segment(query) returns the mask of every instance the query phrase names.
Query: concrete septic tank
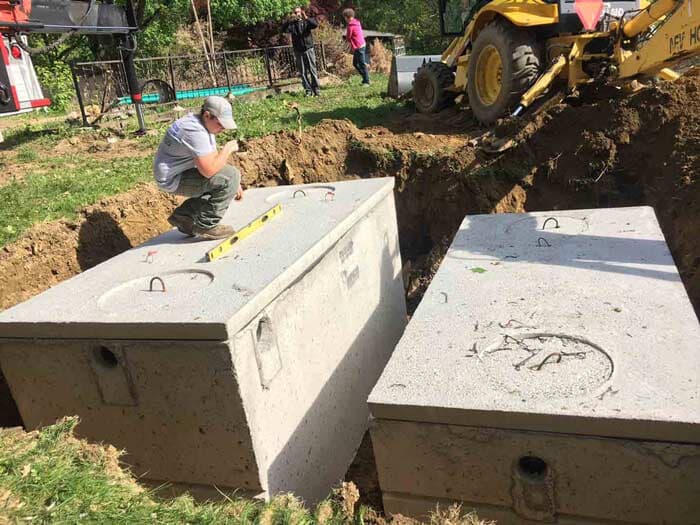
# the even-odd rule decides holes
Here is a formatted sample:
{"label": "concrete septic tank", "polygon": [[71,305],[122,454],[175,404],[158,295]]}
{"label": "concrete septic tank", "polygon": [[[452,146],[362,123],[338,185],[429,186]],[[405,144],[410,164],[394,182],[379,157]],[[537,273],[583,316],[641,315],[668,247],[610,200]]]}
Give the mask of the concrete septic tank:
{"label": "concrete septic tank", "polygon": [[700,523],[700,327],[651,207],[467,217],[368,401],[374,419],[371,432],[386,512],[422,517],[439,503],[459,501],[477,509],[482,519],[497,519],[499,525],[529,523]]}
{"label": "concrete septic tank", "polygon": [[312,504],[327,495],[332,486],[343,478],[368,425],[367,398],[405,327],[406,316],[392,178],[384,178],[314,186],[275,187],[248,191],[242,203],[233,203],[224,221],[238,229],[279,202],[283,212],[235,247],[227,258],[209,264],[204,256],[217,242],[195,242],[174,230],[116,257],[0,314],[0,362],[27,428],[38,428],[66,415],[80,415],[80,435],[125,449],[136,474],[152,481],[175,483],[194,490],[213,485],[253,496],[292,491]]}

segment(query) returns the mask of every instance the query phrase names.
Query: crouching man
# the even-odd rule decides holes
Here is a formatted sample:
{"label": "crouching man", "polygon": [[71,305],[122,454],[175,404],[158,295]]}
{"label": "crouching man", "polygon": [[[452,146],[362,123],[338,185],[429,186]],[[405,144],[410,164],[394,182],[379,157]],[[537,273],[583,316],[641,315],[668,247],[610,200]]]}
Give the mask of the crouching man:
{"label": "crouching man", "polygon": [[238,150],[238,144],[235,140],[228,142],[218,152],[215,136],[225,130],[236,129],[231,104],[222,97],[212,96],[205,99],[199,114],[188,114],[170,125],[157,151],[154,162],[154,177],[160,189],[173,194],[189,197],[169,217],[168,222],[184,234],[205,239],[221,239],[235,234],[234,228],[220,223],[232,199],[240,200],[243,196],[240,171],[227,163],[229,156]]}

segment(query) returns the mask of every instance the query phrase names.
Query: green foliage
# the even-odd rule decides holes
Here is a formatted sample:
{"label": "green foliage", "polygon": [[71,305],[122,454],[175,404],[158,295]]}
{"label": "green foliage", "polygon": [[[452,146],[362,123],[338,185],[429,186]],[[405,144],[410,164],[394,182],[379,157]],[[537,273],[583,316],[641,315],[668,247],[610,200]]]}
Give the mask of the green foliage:
{"label": "green foliage", "polygon": [[215,26],[221,29],[228,28],[231,24],[236,24],[248,26],[271,20],[279,20],[287,14],[295,7],[300,6],[306,7],[310,0],[212,0],[211,3],[213,21]]}
{"label": "green foliage", "polygon": [[145,5],[143,19],[148,20],[155,15],[151,22],[137,35],[138,45],[137,55],[141,57],[159,56],[166,55],[176,45],[176,32],[181,25],[186,24],[191,16],[191,5],[189,0],[172,0],[168,7],[158,9],[158,5],[162,4],[162,0],[148,0]]}
{"label": "green foliage", "polygon": [[75,95],[75,91],[69,66],[63,62],[57,61],[51,67],[43,66],[38,66],[35,68],[39,80],[42,87],[45,92],[44,95],[51,99],[52,103],[51,108],[56,111],[65,111],[71,105]]}
{"label": "green foliage", "polygon": [[440,32],[439,5],[438,0],[399,0],[388,2],[384,0],[357,0],[358,17],[365,28],[390,32],[405,35],[409,54],[440,54],[449,43],[449,39],[442,37]]}

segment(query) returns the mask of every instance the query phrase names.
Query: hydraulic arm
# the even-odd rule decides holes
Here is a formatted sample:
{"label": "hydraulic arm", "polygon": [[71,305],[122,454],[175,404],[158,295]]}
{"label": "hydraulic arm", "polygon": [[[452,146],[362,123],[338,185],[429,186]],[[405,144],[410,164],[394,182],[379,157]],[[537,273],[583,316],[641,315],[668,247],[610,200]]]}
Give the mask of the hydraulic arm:
{"label": "hydraulic arm", "polygon": [[658,0],[622,26],[622,32],[626,38],[632,39],[633,44],[628,51],[622,41],[617,46],[615,52],[615,60],[618,64],[620,78],[630,78],[641,74],[650,75],[656,74],[663,68],[670,67],[680,60],[692,55],[700,53],[700,0]]}
{"label": "hydraulic arm", "polygon": [[[700,53],[700,0],[658,0],[622,24],[614,24],[608,32],[592,32],[553,39],[549,42],[568,50],[566,54],[561,54],[523,96],[514,113],[517,116],[548,88],[554,80],[561,76],[567,77],[569,89],[593,79],[586,73],[586,64],[595,62],[599,71],[608,71],[607,77],[612,80],[630,79],[639,76],[652,76],[657,75],[673,80],[679,76],[669,68],[679,61]],[[586,50],[591,42],[612,42],[612,54],[590,53]],[[604,69],[601,64],[608,64]]]}

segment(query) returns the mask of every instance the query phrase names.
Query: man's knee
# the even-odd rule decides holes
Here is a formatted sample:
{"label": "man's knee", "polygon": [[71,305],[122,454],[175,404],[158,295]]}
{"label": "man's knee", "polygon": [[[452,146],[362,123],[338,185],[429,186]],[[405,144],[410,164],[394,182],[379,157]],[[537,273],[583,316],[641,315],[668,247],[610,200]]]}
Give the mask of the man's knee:
{"label": "man's knee", "polygon": [[218,172],[211,178],[211,182],[215,184],[215,185],[226,186],[230,185],[235,187],[237,190],[237,186],[240,182],[240,173],[238,169],[228,164],[227,164]]}
{"label": "man's knee", "polygon": [[213,188],[218,189],[227,193],[234,194],[237,190],[240,183],[241,177],[239,170],[232,166],[227,164],[209,180]]}

